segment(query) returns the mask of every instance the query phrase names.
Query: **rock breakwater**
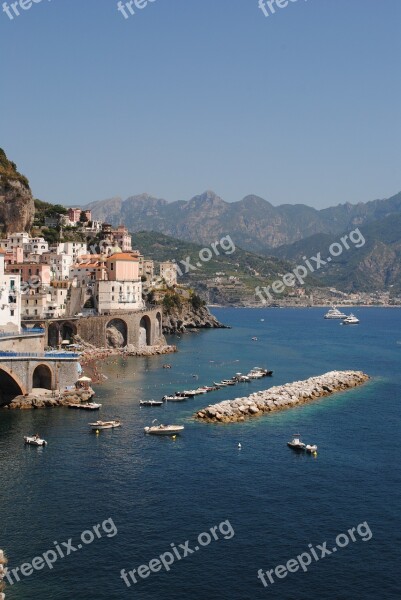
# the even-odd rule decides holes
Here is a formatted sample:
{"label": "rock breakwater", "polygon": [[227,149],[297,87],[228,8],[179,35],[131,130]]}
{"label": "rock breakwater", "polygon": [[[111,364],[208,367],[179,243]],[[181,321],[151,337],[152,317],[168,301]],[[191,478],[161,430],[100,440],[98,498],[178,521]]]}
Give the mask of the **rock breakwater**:
{"label": "rock breakwater", "polygon": [[220,423],[241,422],[248,418],[257,417],[270,412],[286,409],[346,390],[361,385],[370,379],[368,375],[360,371],[333,371],[302,381],[298,381],[256,392],[247,397],[237,398],[233,400],[226,400],[217,404],[211,405],[197,412],[195,417],[205,422],[214,423]]}

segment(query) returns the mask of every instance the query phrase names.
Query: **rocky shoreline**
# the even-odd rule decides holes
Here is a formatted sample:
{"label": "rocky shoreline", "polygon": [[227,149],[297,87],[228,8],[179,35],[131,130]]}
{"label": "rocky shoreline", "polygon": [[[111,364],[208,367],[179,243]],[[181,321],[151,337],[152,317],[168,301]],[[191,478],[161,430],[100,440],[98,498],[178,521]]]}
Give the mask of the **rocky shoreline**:
{"label": "rocky shoreline", "polygon": [[233,400],[226,400],[214,405],[209,406],[197,412],[194,417],[208,423],[225,423],[242,422],[249,418],[261,416],[266,413],[286,409],[346,390],[363,384],[371,378],[361,371],[332,371],[303,381],[298,381],[256,392],[247,397],[237,398]]}
{"label": "rocky shoreline", "polygon": [[211,314],[206,305],[195,310],[191,306],[189,302],[186,305],[178,309],[171,309],[163,315],[163,333],[166,334],[182,333],[190,329],[208,329],[215,328],[224,329],[229,327],[219,322],[215,316]]}
{"label": "rocky shoreline", "polygon": [[52,408],[62,406],[67,406],[70,404],[79,404],[89,401],[95,394],[94,390],[90,387],[87,389],[73,389],[53,394],[50,390],[46,393],[39,395],[32,393],[25,396],[18,396],[11,401],[13,402],[1,408],[8,410],[23,410],[47,408]]}

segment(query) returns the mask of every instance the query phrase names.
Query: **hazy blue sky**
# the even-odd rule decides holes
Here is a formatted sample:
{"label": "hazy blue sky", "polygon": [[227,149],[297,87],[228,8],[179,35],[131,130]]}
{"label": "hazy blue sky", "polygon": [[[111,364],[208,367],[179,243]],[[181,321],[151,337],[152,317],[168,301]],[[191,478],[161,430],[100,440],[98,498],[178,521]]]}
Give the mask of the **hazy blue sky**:
{"label": "hazy blue sky", "polygon": [[117,195],[124,197],[145,191],[168,200],[187,199],[210,188],[228,201],[235,201],[252,192],[274,203],[306,203],[316,207],[388,197],[401,190],[401,0],[297,0],[266,18],[258,7],[258,0],[156,0],[126,20],[117,10],[117,0],[44,0],[12,20],[0,12],[1,108],[0,145],[29,178],[35,196],[47,201],[80,204]]}

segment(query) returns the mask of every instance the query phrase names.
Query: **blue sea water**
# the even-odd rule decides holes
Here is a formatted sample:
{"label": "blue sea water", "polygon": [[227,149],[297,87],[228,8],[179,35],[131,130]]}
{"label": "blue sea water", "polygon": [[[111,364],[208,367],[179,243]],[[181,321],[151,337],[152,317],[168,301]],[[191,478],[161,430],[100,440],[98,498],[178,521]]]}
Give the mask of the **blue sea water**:
{"label": "blue sea water", "polygon": [[[98,418],[122,418],[123,428],[94,435],[87,426],[93,415],[65,409],[0,413],[0,547],[7,551],[12,569],[72,538],[76,547],[82,532],[111,518],[118,532],[109,538],[101,528],[102,537],[55,563],[53,569],[42,569],[7,588],[6,600],[111,600],[138,597],[144,600],[169,599],[241,600],[254,599],[306,600],[395,599],[400,597],[399,569],[400,525],[401,310],[368,308],[355,310],[362,323],[350,328],[322,318],[325,309],[214,309],[215,315],[233,329],[206,331],[171,338],[179,346],[179,353],[167,357],[112,359],[102,368],[109,379],[95,391],[103,406]],[[207,425],[191,419],[196,409],[224,398],[241,396],[269,386],[309,377],[335,369],[362,369],[373,377],[365,386],[283,412],[235,425]],[[199,534],[227,520],[236,534],[215,540],[172,565],[171,570],[154,573],[128,588],[120,577],[121,569],[133,570],[188,540],[193,550]],[[326,541],[332,550],[337,535],[366,522],[373,536],[366,542],[355,532],[356,541],[303,569],[263,586],[257,575],[258,569],[269,570]],[[264,379],[158,408],[139,408],[139,399],[159,398],[166,393],[216,381],[256,366],[273,368],[274,380]],[[142,428],[153,420],[185,424],[185,432],[175,440],[145,436]],[[306,441],[319,444],[318,456],[296,455],[285,444],[298,430]],[[38,432],[50,443],[44,450],[23,446],[22,435]],[[171,371],[161,368],[166,361],[172,364]]]}

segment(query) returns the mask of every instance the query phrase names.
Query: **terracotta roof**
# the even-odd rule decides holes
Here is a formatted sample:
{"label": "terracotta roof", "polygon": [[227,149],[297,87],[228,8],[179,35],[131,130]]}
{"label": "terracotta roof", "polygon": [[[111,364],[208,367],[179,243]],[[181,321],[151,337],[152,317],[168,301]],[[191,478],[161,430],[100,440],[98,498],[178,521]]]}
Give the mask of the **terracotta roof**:
{"label": "terracotta roof", "polygon": [[128,261],[133,261],[137,262],[138,260],[137,256],[133,254],[129,253],[116,253],[107,258],[107,261],[115,260]]}

